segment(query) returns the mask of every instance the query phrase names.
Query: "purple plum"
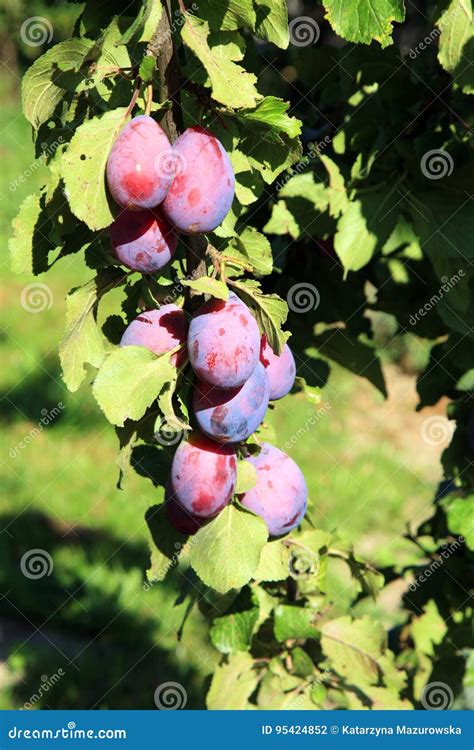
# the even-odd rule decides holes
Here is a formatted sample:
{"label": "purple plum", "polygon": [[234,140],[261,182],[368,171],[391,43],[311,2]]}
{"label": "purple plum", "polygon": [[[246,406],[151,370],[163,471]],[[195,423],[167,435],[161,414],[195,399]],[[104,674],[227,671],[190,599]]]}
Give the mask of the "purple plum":
{"label": "purple plum", "polygon": [[174,174],[172,170],[161,168],[172,151],[170,143],[164,131],[150,116],[141,115],[134,118],[123,127],[112,147],[107,162],[106,173],[108,186],[114,200],[122,207],[132,209],[151,209],[162,203],[170,187]]}
{"label": "purple plum", "polygon": [[193,404],[196,420],[201,430],[211,438],[220,442],[235,442],[245,440],[256,430],[263,420],[269,402],[269,384],[265,369],[262,364],[258,363],[256,368],[245,383],[240,388],[232,389],[221,389],[198,380],[194,393]]}
{"label": "purple plum", "polygon": [[235,294],[231,293],[227,302],[213,298],[197,310],[190,324],[188,340],[188,351],[193,369],[202,381],[221,388],[236,388],[242,386],[255,369],[259,361],[260,335],[257,323],[249,309]]}
{"label": "purple plum", "polygon": [[196,533],[206,520],[191,514],[187,511],[179,504],[174,495],[168,482],[165,488],[165,508],[166,514],[171,525],[182,534],[189,535]]}
{"label": "purple plum", "polygon": [[156,310],[144,311],[128,325],[121,339],[120,346],[127,346],[132,345],[143,346],[158,355],[174,349],[177,345],[183,345],[182,349],[171,356],[171,362],[179,367],[185,360],[187,355],[185,344],[187,333],[187,325],[184,311],[172,303],[163,306]]}
{"label": "purple plum", "polygon": [[178,238],[167,222],[156,210],[137,211],[123,210],[110,227],[112,247],[115,255],[121,263],[131,269],[145,273],[152,273],[164,267],[171,259],[177,247]]}
{"label": "purple plum", "polygon": [[276,355],[268,343],[265,335],[263,335],[262,340],[260,358],[261,363],[265,366],[270,386],[270,400],[275,400],[280,399],[289,393],[295,381],[296,369],[294,357],[287,343],[285,345],[281,354]]}
{"label": "purple plum", "polygon": [[230,445],[220,445],[197,432],[190,434],[186,440],[181,442],[175,453],[171,469],[171,487],[177,501],[187,512],[198,517],[208,518],[215,515],[227,505],[233,493],[236,480],[236,456],[234,448]]}
{"label": "purple plum", "polygon": [[260,453],[247,459],[257,469],[257,482],[255,486],[240,497],[242,504],[247,508],[263,518],[271,536],[280,536],[289,532],[300,523],[306,511],[308,492],[304,477],[298,466],[289,456],[272,445],[264,443]]}
{"label": "purple plum", "polygon": [[208,232],[219,226],[230,210],[235,192],[235,178],[228,155],[218,139],[201,127],[197,126],[187,129],[173,144],[176,174],[163,204],[163,209],[171,224],[182,232],[188,234]]}

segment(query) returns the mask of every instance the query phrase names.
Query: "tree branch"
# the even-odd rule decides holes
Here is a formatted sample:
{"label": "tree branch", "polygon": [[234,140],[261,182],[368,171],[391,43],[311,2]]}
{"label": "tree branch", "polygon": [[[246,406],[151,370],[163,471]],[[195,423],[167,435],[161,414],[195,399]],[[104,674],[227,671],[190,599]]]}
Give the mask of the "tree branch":
{"label": "tree branch", "polygon": [[[167,111],[161,124],[172,143],[184,129],[183,118],[180,95],[180,91],[185,83],[181,70],[173,35],[173,0],[163,0],[163,14],[159,24],[148,46],[148,53],[156,57],[160,86],[160,101],[170,100],[172,104],[171,109]],[[186,249],[186,267],[187,275],[198,278],[207,274],[205,258],[207,247],[207,241],[203,235],[198,235],[183,238]],[[190,301],[192,305],[193,291],[188,289]]]}

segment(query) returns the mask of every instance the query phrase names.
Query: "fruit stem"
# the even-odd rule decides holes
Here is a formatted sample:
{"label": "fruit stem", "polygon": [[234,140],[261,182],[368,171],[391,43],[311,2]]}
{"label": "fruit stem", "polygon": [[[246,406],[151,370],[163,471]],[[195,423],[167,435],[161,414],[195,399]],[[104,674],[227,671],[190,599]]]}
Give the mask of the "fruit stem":
{"label": "fruit stem", "polygon": [[151,110],[153,99],[153,88],[152,84],[148,84],[147,89],[147,97],[146,102],[145,115],[149,116],[151,112]]}

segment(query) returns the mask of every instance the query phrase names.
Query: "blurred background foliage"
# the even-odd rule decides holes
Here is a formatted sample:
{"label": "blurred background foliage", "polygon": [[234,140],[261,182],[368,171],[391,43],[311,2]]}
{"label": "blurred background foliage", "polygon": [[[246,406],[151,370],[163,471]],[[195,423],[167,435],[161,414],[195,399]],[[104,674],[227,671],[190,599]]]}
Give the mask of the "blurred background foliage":
{"label": "blurred background foliage", "polygon": [[[141,477],[131,476],[123,492],[117,491],[116,440],[85,384],[77,394],[68,393],[60,378],[56,344],[63,327],[66,291],[90,277],[80,258],[73,255],[49,271],[48,282],[54,296],[52,307],[38,315],[26,313],[21,304],[21,291],[31,278],[11,274],[6,249],[11,222],[24,198],[42,184],[44,166],[34,158],[29,126],[22,116],[19,98],[20,78],[30,63],[48,47],[33,47],[22,42],[20,28],[25,19],[35,15],[48,18],[54,31],[50,46],[70,36],[82,4],[34,0],[0,0],[0,136],[2,208],[0,226],[2,244],[0,412],[2,452],[1,484],[0,607],[2,708],[21,708],[59,668],[65,671],[60,683],[42,693],[35,706],[48,708],[154,708],[153,694],[157,684],[170,679],[186,684],[189,708],[203,707],[206,687],[219,656],[210,644],[204,617],[195,609],[185,622],[185,639],[177,638],[191,592],[201,585],[189,570],[187,592],[182,577],[169,577],[163,585],[148,587],[143,576],[149,556],[142,518],[153,501],[156,490]],[[320,361],[324,400],[330,405],[313,424],[308,403],[296,396],[277,404],[270,417],[280,448],[310,422],[306,433],[292,442],[291,453],[316,491],[312,506],[319,527],[338,530],[364,557],[381,566],[413,564],[417,557],[403,533],[431,515],[432,497],[442,476],[439,460],[443,445],[428,446],[418,439],[426,416],[446,413],[446,397],[417,415],[415,377],[429,361],[431,343],[421,336],[397,334],[393,316],[379,312],[372,317],[376,341],[381,350],[389,397],[387,403],[368,382],[331,363],[331,371]],[[305,51],[304,63],[301,50],[282,51],[260,42],[253,49],[256,70],[266,63],[260,82],[261,91],[294,100],[293,83],[318,106],[303,108],[306,142],[323,139],[326,129],[316,109],[338,107],[337,101],[314,101],[319,79],[328,74],[328,57],[317,47]],[[387,586],[377,604],[362,602],[358,611],[376,614],[393,633],[403,624],[401,593],[397,583]],[[24,552],[34,548],[49,550],[55,561],[51,575],[35,582],[22,576],[19,563]],[[336,50],[344,43],[334,35],[315,3],[289,2],[290,15],[313,15],[320,23],[323,42]],[[408,3],[408,18],[396,43],[410,46],[424,24],[417,8],[428,14],[434,3]],[[341,614],[345,614],[344,582],[336,563],[329,573],[328,587]],[[19,444],[35,430],[42,415],[60,405],[61,414],[22,448]]]}

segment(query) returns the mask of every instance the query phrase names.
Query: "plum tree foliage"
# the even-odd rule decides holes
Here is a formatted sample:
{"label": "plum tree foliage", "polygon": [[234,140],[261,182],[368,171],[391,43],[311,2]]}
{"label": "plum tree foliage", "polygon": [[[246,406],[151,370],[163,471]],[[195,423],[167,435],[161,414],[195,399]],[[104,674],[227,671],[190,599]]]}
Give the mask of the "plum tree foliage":
{"label": "plum tree foliage", "polygon": [[[222,656],[208,695],[209,708],[403,708],[419,705],[424,684],[448,674],[453,692],[461,692],[471,613],[461,581],[474,543],[469,530],[474,501],[473,443],[472,272],[474,205],[470,190],[474,161],[471,135],[473,78],[471,1],[426,2],[428,43],[420,49],[404,33],[404,0],[325,0],[314,8],[317,39],[304,44],[283,0],[206,1],[136,0],[132,3],[86,0],[72,37],[48,49],[24,75],[23,112],[32,125],[37,154],[43,152],[50,169],[48,183],[21,206],[10,245],[13,269],[40,274],[71,253],[82,253],[92,280],[68,294],[66,328],[59,347],[64,380],[71,391],[92,378],[94,397],[119,436],[121,483],[132,465],[152,481],[147,521],[152,549],[148,581],[160,581],[173,566],[190,566],[196,577],[195,601],[212,621],[210,637]],[[403,563],[388,550],[383,575],[332,534],[317,527],[317,495],[308,499],[305,479],[292,459],[268,443],[268,426],[260,424],[268,401],[294,391],[318,405],[322,362],[337,362],[387,394],[371,320],[377,311],[391,314],[398,335],[408,330],[432,343],[430,360],[417,381],[421,408],[447,396],[455,435],[442,457],[445,479],[428,518],[408,532]],[[387,582],[404,590],[399,625],[388,634],[367,603]],[[302,95],[289,102],[277,97],[281,84],[268,68],[267,49],[287,62],[286,76],[297,76]],[[339,615],[327,587],[327,573],[336,562],[345,569],[347,613]],[[456,538],[459,542],[442,566],[423,586],[409,585]],[[117,288],[122,292],[122,308],[104,322],[100,316],[102,298]],[[295,293],[310,281],[319,294],[301,313]]]}

